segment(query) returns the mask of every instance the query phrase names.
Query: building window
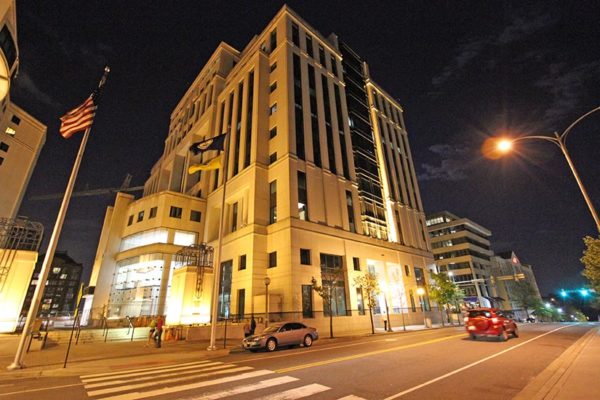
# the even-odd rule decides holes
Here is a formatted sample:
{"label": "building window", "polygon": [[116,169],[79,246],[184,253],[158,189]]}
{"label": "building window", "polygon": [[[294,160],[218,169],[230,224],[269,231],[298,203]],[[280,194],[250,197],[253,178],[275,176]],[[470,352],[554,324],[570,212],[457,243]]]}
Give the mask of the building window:
{"label": "building window", "polygon": [[293,44],[297,47],[299,47],[299,26],[294,23],[292,23],[292,40]]}
{"label": "building window", "polygon": [[2,165],[4,160],[4,158],[2,157],[0,157],[0,165]]}
{"label": "building window", "polygon": [[62,280],[66,280],[68,276],[68,274],[64,273],[60,275],[60,279]]}
{"label": "building window", "polygon": [[15,125],[19,125],[21,121],[21,120],[18,116],[14,115],[11,118],[11,122],[15,124]]}
{"label": "building window", "polygon": [[414,296],[413,291],[411,288],[409,291],[410,302],[411,304],[411,308],[413,312],[416,312],[416,308]]}
{"label": "building window", "polygon": [[414,267],[414,273],[416,282],[418,286],[425,286],[425,276],[423,272],[423,269],[421,268]]}
{"label": "building window", "polygon": [[269,194],[270,192],[269,201],[269,224],[272,224],[276,222],[277,218],[277,183],[276,181],[272,181],[269,185]]}
{"label": "building window", "polygon": [[299,218],[302,220],[308,220],[307,192],[306,174],[302,171],[298,171],[297,175],[298,181],[298,208]]}
{"label": "building window", "polygon": [[313,44],[312,38],[310,35],[306,35],[306,51],[309,56],[309,57],[313,58],[314,57]]}
{"label": "building window", "polygon": [[15,129],[14,129],[10,127],[6,127],[5,133],[11,136],[15,136],[16,132]]}
{"label": "building window", "polygon": [[277,82],[273,82],[270,86],[269,91],[270,89],[270,93],[273,93],[277,88]]}
{"label": "building window", "polygon": [[150,209],[149,218],[150,219],[155,218],[157,214],[157,207],[153,207]]}
{"label": "building window", "polygon": [[312,295],[313,290],[312,285],[302,285],[302,312],[304,318],[314,318],[313,312]]}
{"label": "building window", "polygon": [[356,232],[355,224],[354,219],[354,213],[352,196],[352,192],[350,191],[346,191],[346,196],[347,208],[349,224],[349,230],[352,232]]}
{"label": "building window", "polygon": [[353,267],[355,271],[359,271],[361,270],[360,265],[360,259],[357,257],[353,257]]}
{"label": "building window", "polygon": [[269,132],[269,139],[270,139],[274,138],[277,134],[277,127],[273,127]]}
{"label": "building window", "polygon": [[196,222],[201,222],[201,213],[200,211],[192,210],[190,212],[190,220]]}
{"label": "building window", "polygon": [[324,49],[320,44],[319,46],[319,61],[321,65],[325,68],[326,68],[326,62]]}
{"label": "building window", "polygon": [[4,142],[0,142],[0,150],[6,152],[9,150],[9,146],[8,144]]}
{"label": "building window", "polygon": [[52,273],[57,274],[59,274],[61,270],[62,269],[58,267],[54,267],[52,270]]}
{"label": "building window", "polygon": [[132,225],[133,221],[133,215],[130,215],[128,218],[128,222],[127,224],[128,226]]}
{"label": "building window", "polygon": [[137,218],[137,222],[141,222],[143,220],[144,216],[144,212],[143,210],[139,212]]}
{"label": "building window", "polygon": [[277,103],[275,103],[270,107],[269,111],[269,115],[273,115],[277,110]]}
{"label": "building window", "polygon": [[410,267],[407,265],[404,266],[405,270],[405,274],[407,277],[410,276]]}
{"label": "building window", "polygon": [[237,202],[232,205],[232,209],[231,232],[233,232],[237,230],[238,210],[238,202]]}
{"label": "building window", "polygon": [[169,216],[175,218],[181,219],[182,213],[182,208],[173,206],[170,207],[170,212]]}
{"label": "building window", "polygon": [[272,72],[277,68],[277,64],[276,62],[270,65],[270,72]]}
{"label": "building window", "polygon": [[277,253],[276,251],[274,252],[270,252],[269,255],[269,264],[268,266],[269,268],[273,268],[277,266]]}
{"label": "building window", "polygon": [[238,316],[240,319],[244,317],[245,311],[245,289],[238,289],[238,297],[237,312]]}
{"label": "building window", "polygon": [[310,249],[300,249],[300,261],[301,265],[311,265],[311,253]]}
{"label": "building window", "polygon": [[302,84],[301,63],[298,54],[293,54],[293,66],[294,88],[295,131],[296,145],[296,154],[300,159],[305,160],[305,155],[304,126],[303,119],[303,107]]}
{"label": "building window", "polygon": [[337,77],[338,73],[337,68],[337,62],[335,57],[333,56],[330,57],[331,66],[333,74]]}
{"label": "building window", "polygon": [[245,270],[246,268],[246,255],[241,255],[239,259],[239,261],[238,270]]}
{"label": "building window", "polygon": [[270,52],[273,52],[274,50],[277,46],[277,34],[276,30],[273,30],[270,34]]}
{"label": "building window", "polygon": [[364,305],[363,292],[362,287],[358,287],[356,288],[357,300],[357,306],[359,314],[360,315],[365,315],[365,309]]}
{"label": "building window", "polygon": [[320,253],[320,263],[322,286],[325,287],[330,288],[331,298],[331,304],[324,303],[323,307],[324,315],[332,315],[336,316],[343,315],[347,315],[346,310],[345,283],[344,272],[342,262],[342,256]]}
{"label": "building window", "polygon": [[269,164],[273,164],[277,159],[277,152],[272,153],[269,157]]}

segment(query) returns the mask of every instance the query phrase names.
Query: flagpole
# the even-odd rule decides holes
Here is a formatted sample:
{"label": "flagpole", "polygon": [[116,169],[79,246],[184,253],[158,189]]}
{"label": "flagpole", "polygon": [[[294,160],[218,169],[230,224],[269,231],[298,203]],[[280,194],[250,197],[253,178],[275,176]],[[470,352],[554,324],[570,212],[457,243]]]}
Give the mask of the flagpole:
{"label": "flagpole", "polygon": [[[31,333],[31,329],[39,309],[39,304],[41,300],[54,256],[64,220],[78,172],[88,139],[91,128],[90,125],[85,131],[71,174],[51,237],[48,246],[31,303],[23,329],[13,363],[6,368],[9,370],[13,370],[25,368],[23,361],[27,339],[28,339]],[[110,70],[107,66],[101,81],[99,87],[104,83]]]}
{"label": "flagpole", "polygon": [[217,350],[216,341],[216,327],[218,315],[218,300],[221,272],[220,263],[222,247],[222,241],[224,226],[224,214],[226,198],[226,189],[228,170],[230,133],[227,135],[224,147],[225,157],[224,155],[223,178],[223,192],[221,204],[217,253],[213,265],[213,273],[214,277],[211,308],[211,330],[210,343],[207,349],[208,351]]}

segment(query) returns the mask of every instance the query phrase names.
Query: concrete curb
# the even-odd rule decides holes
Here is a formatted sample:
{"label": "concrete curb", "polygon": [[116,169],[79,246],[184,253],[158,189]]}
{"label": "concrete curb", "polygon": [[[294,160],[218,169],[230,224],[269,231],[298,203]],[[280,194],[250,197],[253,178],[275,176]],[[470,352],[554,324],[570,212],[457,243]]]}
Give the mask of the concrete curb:
{"label": "concrete curb", "polygon": [[543,371],[539,374],[523,389],[512,400],[551,400],[555,398],[565,383],[571,376],[575,368],[575,361],[578,359],[582,352],[598,332],[599,328],[589,329],[589,331],[572,345]]}

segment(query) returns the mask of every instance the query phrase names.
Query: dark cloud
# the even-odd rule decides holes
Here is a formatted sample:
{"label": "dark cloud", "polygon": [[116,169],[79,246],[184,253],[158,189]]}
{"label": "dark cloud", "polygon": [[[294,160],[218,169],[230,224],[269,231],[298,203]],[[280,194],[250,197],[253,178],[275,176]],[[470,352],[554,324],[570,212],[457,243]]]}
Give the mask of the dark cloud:
{"label": "dark cloud", "polygon": [[21,90],[39,102],[46,106],[49,106],[57,109],[61,107],[60,103],[54,99],[48,94],[42,90],[41,90],[28,73],[28,72],[22,69],[21,70],[17,78],[14,82],[17,90]]}
{"label": "dark cloud", "polygon": [[433,180],[456,181],[467,179],[466,171],[469,165],[464,161],[470,150],[464,145],[437,144],[429,147],[429,151],[438,156],[440,160],[438,165],[434,165],[426,163],[421,164],[421,168],[425,171],[417,176],[419,180]]}
{"label": "dark cloud", "polygon": [[516,16],[512,19],[511,24],[506,27],[500,34],[496,40],[496,44],[503,45],[522,40],[539,31],[552,25],[559,20],[549,14],[542,14],[540,15],[535,15],[531,17]]}

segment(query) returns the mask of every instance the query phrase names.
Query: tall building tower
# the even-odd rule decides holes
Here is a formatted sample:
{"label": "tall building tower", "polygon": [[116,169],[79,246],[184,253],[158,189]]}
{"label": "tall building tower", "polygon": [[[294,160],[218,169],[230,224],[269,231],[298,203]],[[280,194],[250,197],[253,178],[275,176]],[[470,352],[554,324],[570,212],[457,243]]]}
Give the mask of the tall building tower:
{"label": "tall building tower", "polygon": [[428,215],[426,222],[431,239],[431,245],[439,272],[447,272],[451,278],[466,294],[465,302],[491,308],[500,299],[495,299],[496,295],[494,285],[491,279],[491,258],[493,254],[490,243],[491,231],[467,218],[462,218],[446,211]]}
{"label": "tall building tower", "polygon": [[17,214],[32,173],[42,147],[45,143],[46,127],[23,110],[10,101],[10,87],[18,71],[19,62],[17,41],[16,6],[14,1],[1,1],[0,6],[0,188],[0,218],[14,218]]}
{"label": "tall building tower", "polygon": [[[285,5],[261,33],[254,37],[241,52],[221,42],[173,111],[163,154],[152,169],[141,200],[121,193],[107,212],[90,283],[95,288],[93,307],[109,315],[165,314],[171,323],[208,322],[214,267],[222,269],[218,293],[219,317],[265,314],[267,281],[271,319],[321,318],[324,313],[346,318],[337,321],[342,330],[369,329],[362,292],[353,280],[367,271],[374,272],[387,289],[378,300],[389,303],[392,323],[414,308],[414,294],[420,286],[427,291],[426,272],[434,266],[425,229],[423,212],[400,105],[371,79],[367,66],[357,54],[333,35],[327,39]],[[195,157],[189,150],[191,144],[222,134],[227,133],[228,167],[187,175],[189,165],[208,162],[219,154],[211,150]],[[320,285],[329,271],[342,270],[342,277],[333,289],[336,297],[329,309],[312,290],[313,277]],[[187,257],[203,242],[218,252],[221,215],[224,217],[218,267],[195,262],[199,257]]]}

